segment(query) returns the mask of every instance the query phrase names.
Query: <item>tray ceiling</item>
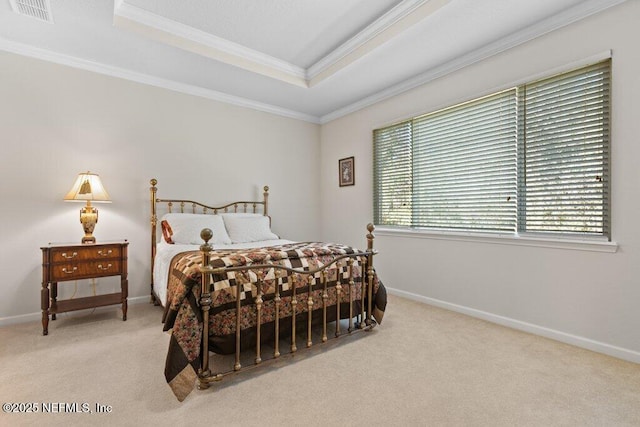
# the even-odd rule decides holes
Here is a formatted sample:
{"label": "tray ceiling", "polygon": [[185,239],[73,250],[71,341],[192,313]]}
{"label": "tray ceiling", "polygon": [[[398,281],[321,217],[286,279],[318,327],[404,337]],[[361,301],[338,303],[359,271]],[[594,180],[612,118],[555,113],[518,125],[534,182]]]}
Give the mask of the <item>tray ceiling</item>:
{"label": "tray ceiling", "polygon": [[0,0],[0,49],[257,109],[319,123],[328,121],[487,57],[624,1],[620,0],[216,0],[118,0],[114,2],[101,0],[50,0],[52,24],[16,13],[11,8],[13,0]]}

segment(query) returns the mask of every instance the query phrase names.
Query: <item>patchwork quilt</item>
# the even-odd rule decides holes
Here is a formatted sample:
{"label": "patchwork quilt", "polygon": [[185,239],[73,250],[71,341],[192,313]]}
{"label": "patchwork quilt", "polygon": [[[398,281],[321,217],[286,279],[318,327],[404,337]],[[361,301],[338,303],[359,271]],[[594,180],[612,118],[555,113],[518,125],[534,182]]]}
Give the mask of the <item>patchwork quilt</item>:
{"label": "patchwork quilt", "polygon": [[[260,282],[263,303],[261,318],[261,341],[272,339],[275,320],[275,294],[277,285],[281,299],[279,312],[281,336],[285,338],[293,311],[291,301],[294,287],[298,304],[294,307],[297,320],[306,322],[308,314],[308,297],[312,298],[312,318],[322,320],[323,303],[322,299],[323,285],[320,274],[314,275],[310,293],[308,276],[275,269],[262,270],[245,270],[212,275],[212,305],[209,312],[210,350],[220,354],[231,354],[235,352],[236,296],[239,290],[241,301],[241,349],[255,346],[257,316],[254,304]],[[182,402],[194,387],[203,352],[201,338],[203,320],[199,306],[201,290],[201,276],[199,270],[202,260],[200,251],[191,251],[179,254],[172,261],[168,283],[167,302],[163,318],[165,331],[172,330],[165,368],[165,377],[177,398]],[[335,244],[308,242],[253,249],[237,250],[217,250],[211,253],[210,266],[215,267],[247,266],[254,264],[269,264],[304,270],[313,270],[330,263],[338,256],[359,252],[351,247]],[[328,322],[335,320],[338,299],[335,287],[338,282],[343,286],[339,301],[341,318],[349,318],[349,296],[348,292],[349,268],[347,259],[342,259],[327,269],[328,308],[327,313]],[[356,285],[351,287],[354,316],[361,312],[362,273],[366,271],[366,258],[356,257],[353,266],[353,279]],[[374,316],[380,324],[386,305],[386,290],[375,274],[372,303]]]}

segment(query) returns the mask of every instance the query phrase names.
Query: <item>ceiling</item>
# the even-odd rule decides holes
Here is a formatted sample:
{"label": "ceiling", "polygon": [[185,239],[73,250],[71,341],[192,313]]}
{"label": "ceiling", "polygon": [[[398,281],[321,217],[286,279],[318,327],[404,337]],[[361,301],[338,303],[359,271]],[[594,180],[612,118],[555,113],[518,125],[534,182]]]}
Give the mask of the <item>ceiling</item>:
{"label": "ceiling", "polygon": [[[218,0],[0,0],[0,49],[136,81],[317,123],[324,123],[416,86],[620,3],[625,0]],[[24,1],[50,5],[50,23],[13,12]]]}

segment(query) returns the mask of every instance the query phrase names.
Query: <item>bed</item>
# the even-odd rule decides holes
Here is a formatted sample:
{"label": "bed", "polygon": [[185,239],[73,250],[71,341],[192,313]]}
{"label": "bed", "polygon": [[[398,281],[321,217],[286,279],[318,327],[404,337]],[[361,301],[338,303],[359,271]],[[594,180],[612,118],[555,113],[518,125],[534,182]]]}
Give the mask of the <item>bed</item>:
{"label": "bed", "polygon": [[[164,307],[163,322],[165,331],[172,331],[165,367],[165,377],[176,397],[182,402],[197,384],[201,390],[229,375],[284,359],[312,346],[324,344],[332,339],[372,330],[382,319],[386,305],[386,292],[373,267],[373,224],[367,226],[367,249],[362,251],[342,244],[317,242],[296,242],[280,238],[271,231],[268,209],[269,188],[265,186],[262,200],[233,202],[220,206],[211,206],[191,200],[158,198],[157,180],[152,179],[150,188],[151,208],[151,301]],[[209,351],[232,358],[229,368],[210,366]],[[248,351],[253,355],[250,363],[245,363]]]}

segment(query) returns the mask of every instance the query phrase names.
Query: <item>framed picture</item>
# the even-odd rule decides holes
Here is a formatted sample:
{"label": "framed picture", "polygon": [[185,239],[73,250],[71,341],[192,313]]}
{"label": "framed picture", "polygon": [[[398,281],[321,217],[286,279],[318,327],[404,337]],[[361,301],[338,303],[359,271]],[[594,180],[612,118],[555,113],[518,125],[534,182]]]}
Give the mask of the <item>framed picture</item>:
{"label": "framed picture", "polygon": [[339,160],[339,187],[350,186],[355,184],[354,156],[345,158]]}

